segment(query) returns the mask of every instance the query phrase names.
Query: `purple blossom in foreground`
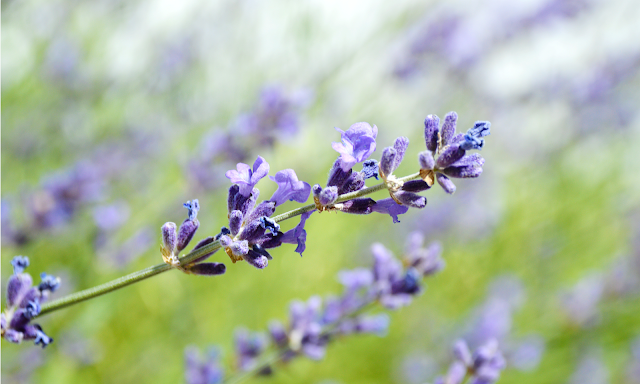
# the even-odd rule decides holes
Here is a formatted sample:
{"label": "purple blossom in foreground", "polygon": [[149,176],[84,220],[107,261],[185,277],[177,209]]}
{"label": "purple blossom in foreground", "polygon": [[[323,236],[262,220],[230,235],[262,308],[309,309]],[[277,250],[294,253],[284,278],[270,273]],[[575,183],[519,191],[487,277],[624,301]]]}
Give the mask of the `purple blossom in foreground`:
{"label": "purple blossom in foreground", "polygon": [[269,165],[264,158],[258,156],[252,167],[243,163],[237,163],[237,170],[230,170],[225,173],[225,176],[234,184],[236,184],[240,186],[239,193],[245,197],[249,197],[254,187],[260,180],[268,175],[269,169]]}
{"label": "purple blossom in foreground", "polygon": [[[243,177],[238,177],[234,174],[231,180],[240,180],[240,184],[234,184],[229,190],[227,204],[228,208],[229,228],[224,227],[220,234],[216,236],[233,263],[242,260],[259,269],[264,269],[272,258],[267,249],[279,247],[283,243],[297,244],[296,252],[302,253],[305,249],[306,233],[304,226],[312,211],[302,215],[300,224],[293,229],[284,233],[280,229],[280,225],[270,217],[275,213],[276,206],[289,199],[301,202],[307,201],[311,188],[308,183],[299,181],[294,171],[290,169],[278,172],[273,180],[278,183],[278,188],[271,199],[256,204],[259,196],[259,190],[254,187],[265,171],[269,169],[268,163],[259,157],[254,164],[254,169],[261,169],[260,178],[252,179],[257,173],[247,174]],[[249,185],[253,188],[249,194],[242,194],[241,189]],[[251,178],[251,184],[244,183]]]}
{"label": "purple blossom in foreground", "polygon": [[204,357],[196,347],[191,346],[185,349],[185,382],[188,384],[215,384],[222,383],[224,378],[224,372],[220,363],[220,352],[215,348],[210,348]]}
{"label": "purple blossom in foreground", "polygon": [[[385,336],[389,325],[389,318],[385,313],[370,314],[369,310],[371,305],[377,302],[389,309],[395,309],[410,303],[413,297],[422,292],[422,278],[431,275],[439,270],[442,264],[439,245],[433,244],[426,248],[422,248],[422,242],[412,242],[415,246],[402,262],[380,244],[373,244],[372,249],[374,264],[371,270],[362,268],[339,272],[338,279],[345,288],[340,296],[313,296],[305,302],[297,300],[292,301],[289,308],[289,322],[287,326],[278,321],[272,321],[269,325],[269,334],[270,343],[277,348],[281,361],[287,362],[298,356],[305,356],[313,360],[319,360],[324,358],[328,344],[335,339],[354,334],[369,334]],[[265,362],[264,356],[269,342],[261,333],[253,333],[240,328],[235,335],[236,364],[239,371],[254,371],[260,374],[272,373],[271,362]]]}
{"label": "purple blossom in foreground", "polygon": [[[165,223],[161,228],[162,238],[161,251],[164,262],[182,270],[186,273],[209,276],[220,275],[226,273],[226,266],[221,263],[201,263],[217,251],[214,251],[206,254],[193,261],[185,266],[180,266],[179,253],[188,246],[199,226],[197,215],[200,208],[198,200],[194,199],[183,204],[188,210],[188,217],[184,220],[179,229],[176,230],[176,224],[172,222]],[[195,250],[213,242],[213,237],[207,237],[199,242],[192,250]]]}
{"label": "purple blossom in foreground", "polygon": [[[426,197],[418,195],[416,192],[421,192],[431,188],[424,180],[414,180],[403,182],[399,181],[393,173],[398,167],[402,161],[409,144],[407,137],[398,137],[395,141],[393,147],[388,147],[383,150],[381,159],[379,165],[379,174],[386,185],[392,200],[399,206],[403,206],[406,208],[424,208],[427,203]],[[373,210],[377,212],[390,214],[393,218],[394,222],[398,222],[397,215],[404,212],[390,202],[385,202],[381,201],[377,204],[386,208],[377,207]]]}
{"label": "purple blossom in foreground", "polygon": [[303,203],[307,201],[312,187],[307,182],[299,181],[293,169],[286,169],[276,173],[275,177],[270,177],[270,179],[278,184],[278,188],[274,193],[270,200],[275,202],[277,207],[287,201],[295,201],[299,203]]}
{"label": "purple blossom in foreground", "polygon": [[478,121],[464,134],[460,133],[456,134],[457,114],[450,111],[445,117],[445,121],[440,129],[440,119],[435,115],[429,115],[425,120],[425,139],[427,150],[419,154],[420,171],[422,179],[431,187],[435,181],[449,194],[454,194],[456,187],[448,177],[459,178],[474,178],[480,176],[484,160],[478,153],[468,154],[466,152],[473,149],[481,149],[484,145],[484,137],[490,135],[490,123],[486,121]]}
{"label": "purple blossom in foreground", "polygon": [[490,384],[494,383],[499,379],[501,371],[505,368],[506,363],[498,347],[498,342],[494,339],[488,341],[476,349],[473,354],[464,340],[459,340],[454,344],[453,353],[456,360],[451,364],[446,376],[437,378],[433,384],[461,384],[469,379],[468,383],[477,384]]}
{"label": "purple blossom in foreground", "polygon": [[347,131],[343,131],[338,128],[335,129],[341,133],[341,143],[334,142],[332,146],[341,156],[339,157],[340,167],[346,173],[357,163],[365,161],[376,149],[376,139],[378,131],[376,126],[371,127],[371,125],[365,122],[361,122],[351,125]]}
{"label": "purple blossom in foreground", "polygon": [[31,320],[39,314],[41,309],[41,303],[47,299],[50,293],[58,289],[60,285],[60,279],[45,273],[41,273],[41,284],[32,287],[32,277],[23,271],[29,266],[29,259],[24,256],[15,256],[11,263],[14,270],[7,283],[7,289],[6,310],[0,315],[2,337],[13,343],[20,343],[24,340],[34,340],[35,345],[42,345],[43,349],[54,340],[44,333],[40,325],[31,322]]}

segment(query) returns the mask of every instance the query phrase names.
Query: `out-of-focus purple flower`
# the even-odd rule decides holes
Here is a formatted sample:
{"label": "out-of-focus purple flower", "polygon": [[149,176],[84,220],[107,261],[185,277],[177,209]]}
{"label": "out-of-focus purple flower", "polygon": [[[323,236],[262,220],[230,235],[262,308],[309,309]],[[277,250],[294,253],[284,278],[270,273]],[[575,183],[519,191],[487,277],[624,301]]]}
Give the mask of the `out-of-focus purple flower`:
{"label": "out-of-focus purple flower", "polygon": [[448,194],[453,194],[457,188],[448,177],[461,178],[476,178],[482,173],[482,167],[485,160],[477,154],[467,154],[466,152],[472,149],[481,149],[484,144],[484,137],[490,134],[490,123],[486,121],[478,121],[464,134],[456,134],[457,114],[450,111],[445,117],[442,129],[439,129],[439,118],[435,115],[428,115],[425,121],[425,140],[428,151],[419,153],[420,173],[422,178],[430,187],[436,181]]}
{"label": "out-of-focus purple flower", "polygon": [[237,163],[237,170],[230,170],[225,173],[225,176],[233,183],[239,185],[240,188],[239,193],[245,197],[249,197],[255,185],[263,178],[268,175],[269,169],[269,165],[264,158],[258,156],[252,167],[243,163]]}
{"label": "out-of-focus purple flower", "polygon": [[125,202],[122,201],[107,205],[98,206],[93,209],[93,217],[96,224],[100,229],[108,231],[113,230],[121,226],[129,218],[130,210],[128,205]]}
{"label": "out-of-focus purple flower", "polygon": [[223,382],[224,376],[224,372],[221,365],[220,358],[220,353],[217,348],[210,348],[207,352],[206,356],[203,357],[200,351],[194,346],[185,348],[185,382],[188,384],[218,384]]}
{"label": "out-of-focus purple flower", "polygon": [[31,323],[31,320],[39,314],[41,309],[41,303],[46,300],[50,293],[58,289],[60,285],[60,279],[45,273],[41,274],[42,282],[37,286],[33,287],[31,276],[23,271],[29,264],[28,258],[23,256],[17,256],[11,261],[14,268],[14,274],[9,277],[7,284],[7,308],[1,315],[0,321],[1,325],[2,337],[11,342],[20,343],[24,340],[34,340],[35,344],[44,347],[53,342],[53,339],[46,335],[38,324]]}
{"label": "out-of-focus purple flower", "polygon": [[457,341],[454,346],[454,356],[456,359],[451,365],[445,377],[441,377],[436,379],[435,383],[462,384],[465,378],[469,377],[469,383],[480,384],[490,384],[494,383],[499,379],[501,371],[505,368],[506,364],[503,356],[498,347],[498,343],[494,338],[481,345],[472,355],[464,339]]}
{"label": "out-of-focus purple flower", "polygon": [[236,359],[236,364],[241,371],[247,371],[253,369],[257,363],[257,358],[264,350],[268,344],[268,339],[266,335],[262,333],[253,333],[243,328],[241,328],[236,330],[234,335]]}
{"label": "out-of-focus purple flower", "polygon": [[593,274],[585,277],[570,289],[560,294],[561,309],[567,317],[569,321],[579,326],[588,326],[598,321],[599,315],[597,307],[602,297],[604,289],[604,281],[601,275],[597,274]]}
{"label": "out-of-focus purple flower", "polygon": [[304,228],[306,221],[314,211],[310,211],[302,214],[299,224],[294,228],[284,233],[280,240],[284,243],[288,243],[297,245],[295,252],[302,254],[306,248],[306,236],[307,234]]}
{"label": "out-of-focus purple flower", "polygon": [[347,131],[343,131],[336,127],[336,130],[341,133],[341,143],[333,142],[332,148],[341,154],[340,159],[340,167],[345,173],[349,170],[357,163],[365,161],[376,150],[376,144],[375,140],[377,136],[378,131],[376,126],[371,127],[371,125],[365,122],[360,122],[352,125]]}
{"label": "out-of-focus purple flower", "polygon": [[401,221],[398,219],[398,215],[406,213],[409,209],[409,207],[399,204],[391,198],[386,198],[377,201],[372,207],[372,211],[384,214],[389,214],[392,218],[394,223],[398,223]]}
{"label": "out-of-focus purple flower", "polygon": [[424,276],[430,275],[438,272],[444,268],[445,264],[441,256],[442,248],[441,244],[436,242],[432,243],[426,248],[423,247],[424,241],[424,237],[421,233],[416,231],[409,234],[408,237],[405,252],[407,261],[411,267],[415,268]]}
{"label": "out-of-focus purple flower", "polygon": [[296,173],[293,169],[286,169],[276,173],[276,177],[270,177],[270,179],[277,183],[278,187],[270,199],[276,203],[276,206],[280,205],[287,201],[295,201],[299,203],[303,203],[307,201],[311,190],[310,184],[298,180]]}
{"label": "out-of-focus purple flower", "polygon": [[569,384],[605,384],[609,383],[609,372],[602,358],[600,351],[596,350],[590,350],[584,355],[578,363],[576,369],[569,379]]}
{"label": "out-of-focus purple flower", "polygon": [[545,350],[545,342],[543,337],[538,335],[530,335],[519,341],[506,355],[510,365],[519,370],[524,371],[531,371],[538,367]]}

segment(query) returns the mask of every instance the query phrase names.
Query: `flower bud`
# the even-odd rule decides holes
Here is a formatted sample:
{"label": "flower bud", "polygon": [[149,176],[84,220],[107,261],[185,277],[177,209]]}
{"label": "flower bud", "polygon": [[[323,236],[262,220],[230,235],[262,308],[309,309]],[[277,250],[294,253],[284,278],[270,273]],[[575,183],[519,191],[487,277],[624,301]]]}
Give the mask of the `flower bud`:
{"label": "flower bud", "polygon": [[172,255],[175,250],[177,242],[176,224],[172,222],[167,222],[161,227],[162,239],[162,246],[161,251],[164,257],[169,257]]}

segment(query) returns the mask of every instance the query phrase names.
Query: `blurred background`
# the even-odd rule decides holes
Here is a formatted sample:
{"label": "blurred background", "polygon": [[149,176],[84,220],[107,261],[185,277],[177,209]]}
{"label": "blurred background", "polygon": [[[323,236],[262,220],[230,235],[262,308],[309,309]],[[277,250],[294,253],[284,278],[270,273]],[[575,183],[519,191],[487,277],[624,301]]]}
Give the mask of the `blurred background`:
{"label": "blurred background", "polygon": [[[116,292],[45,316],[39,321],[56,342],[46,349],[2,342],[2,381],[8,383],[178,383],[184,380],[184,347],[220,345],[226,368],[234,365],[232,330],[241,325],[255,331],[265,329],[270,319],[286,320],[289,300],[341,292],[335,276],[340,269],[371,266],[370,244],[380,242],[401,256],[408,233],[419,230],[428,241],[441,241],[446,267],[412,305],[392,313],[388,336],[355,336],[332,343],[322,363],[301,358],[267,378],[254,379],[267,383],[426,383],[448,368],[452,341],[463,336],[475,346],[487,337],[498,337],[509,364],[499,383],[640,383],[640,112],[640,8],[634,0],[414,1],[140,1],[2,0],[2,295],[13,255],[28,255],[33,277],[44,271],[63,278],[58,297],[161,262],[159,227],[166,221],[181,222],[187,215],[181,203],[197,197],[201,203],[199,238],[217,233],[226,222],[226,171],[261,154],[271,164],[271,173],[293,167],[301,180],[323,184],[336,154],[329,144],[354,122],[366,121],[379,127],[377,157],[397,136],[405,135],[412,141],[398,176],[416,172],[417,153],[424,150],[422,123],[426,115],[458,111],[458,130],[466,130],[477,120],[491,120],[493,129],[481,154],[487,159],[481,178],[462,181],[453,197],[436,187],[427,192],[428,207],[411,211],[395,225],[388,216],[313,215],[307,223],[307,250],[302,258],[286,245],[272,252],[274,260],[261,272],[244,263],[230,264],[223,253],[213,257],[228,266],[226,276],[207,278],[169,272]],[[258,186],[264,199],[276,189],[266,178]],[[288,202],[278,212],[296,207]]]}

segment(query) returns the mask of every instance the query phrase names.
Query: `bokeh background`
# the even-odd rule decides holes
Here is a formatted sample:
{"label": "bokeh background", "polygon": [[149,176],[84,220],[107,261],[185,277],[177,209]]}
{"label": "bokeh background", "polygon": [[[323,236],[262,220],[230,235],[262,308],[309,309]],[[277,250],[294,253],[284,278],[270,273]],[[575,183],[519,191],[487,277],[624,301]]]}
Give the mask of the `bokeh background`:
{"label": "bokeh background", "polygon": [[[419,1],[138,1],[6,0],[2,6],[2,281],[11,274],[10,261],[14,255],[28,255],[32,276],[44,271],[63,277],[60,295],[93,286],[160,262],[159,227],[166,221],[182,222],[186,214],[181,202],[199,197],[201,205],[199,237],[215,234],[226,221],[226,170],[261,155],[269,161],[272,172],[293,167],[303,181],[322,184],[336,155],[329,145],[340,138],[333,126],[345,129],[359,120],[379,126],[377,157],[398,135],[406,135],[412,144],[397,174],[415,173],[417,152],[423,151],[422,122],[426,114],[458,111],[460,130],[470,127],[475,120],[491,120],[493,129],[481,154],[487,159],[481,178],[457,183],[458,191],[451,197],[438,188],[428,191],[428,207],[405,215],[398,224],[380,215],[314,214],[307,224],[307,250],[302,258],[286,245],[273,252],[274,259],[263,272],[216,254],[229,268],[224,276],[209,279],[170,272],[100,298],[48,315],[39,321],[56,342],[46,349],[2,342],[2,381],[6,383],[178,383],[184,380],[184,347],[220,345],[227,370],[234,365],[232,334],[237,325],[264,331],[270,319],[286,320],[288,301],[341,291],[335,276],[340,269],[371,265],[370,244],[379,241],[401,256],[407,235],[415,230],[443,245],[446,269],[428,282],[428,290],[411,305],[393,313],[387,337],[356,336],[336,341],[320,363],[300,358],[261,383],[426,383],[447,369],[452,341],[463,336],[473,343],[489,336],[499,338],[508,360],[500,383],[640,383],[640,113],[640,8],[635,0]],[[263,198],[275,191],[275,184],[266,179],[259,184]]]}

